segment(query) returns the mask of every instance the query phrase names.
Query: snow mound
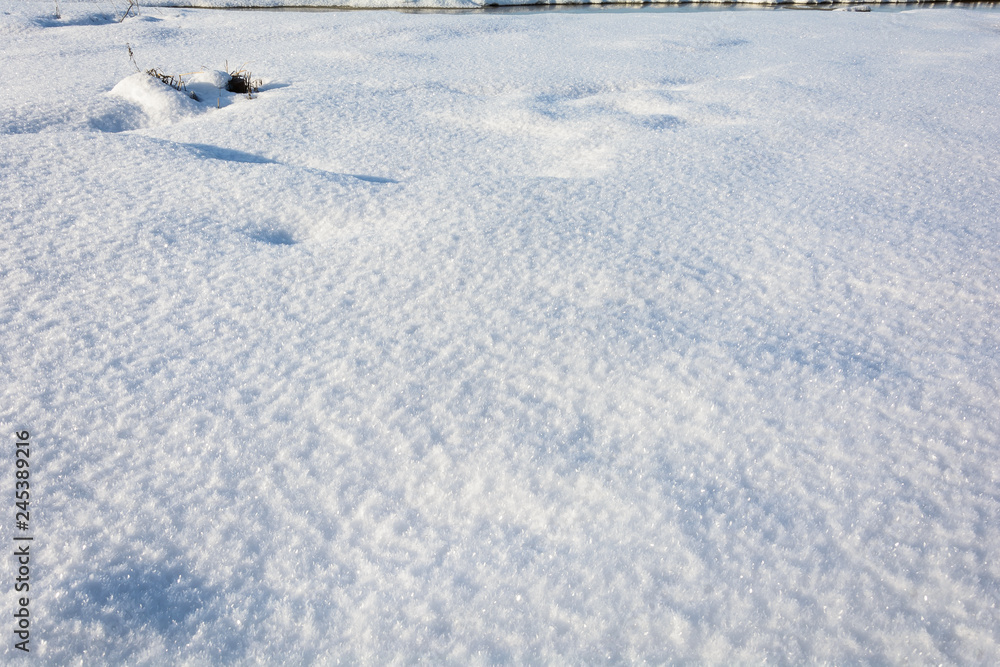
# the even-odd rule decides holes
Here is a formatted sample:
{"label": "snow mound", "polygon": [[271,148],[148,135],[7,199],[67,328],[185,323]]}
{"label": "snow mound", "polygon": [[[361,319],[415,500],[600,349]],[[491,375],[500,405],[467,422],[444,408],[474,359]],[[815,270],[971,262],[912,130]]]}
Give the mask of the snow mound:
{"label": "snow mound", "polygon": [[221,98],[221,94],[225,92],[226,86],[230,78],[228,74],[222,71],[216,70],[210,70],[208,71],[198,72],[190,76],[185,82],[186,88],[197,97],[197,99],[203,102],[215,102]]}
{"label": "snow mound", "polygon": [[242,95],[230,92],[227,88],[231,78],[230,74],[221,70],[206,70],[189,75],[185,80],[186,89],[195,95],[198,100],[207,105],[222,107],[226,106]]}
{"label": "snow mound", "polygon": [[157,125],[171,124],[195,116],[205,108],[186,93],[173,88],[145,73],[137,73],[120,81],[111,91],[111,95],[138,105],[149,119],[150,124]]}

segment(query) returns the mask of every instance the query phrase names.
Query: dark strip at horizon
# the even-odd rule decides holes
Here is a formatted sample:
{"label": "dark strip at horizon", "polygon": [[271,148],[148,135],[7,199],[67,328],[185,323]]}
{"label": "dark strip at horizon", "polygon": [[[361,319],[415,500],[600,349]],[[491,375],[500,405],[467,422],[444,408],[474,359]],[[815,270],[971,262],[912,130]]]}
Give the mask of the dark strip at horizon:
{"label": "dark strip at horizon", "polygon": [[650,13],[776,10],[780,9],[829,11],[840,8],[865,6],[876,12],[898,12],[916,9],[968,9],[992,11],[1000,11],[1000,0],[935,0],[912,2],[876,2],[868,3],[861,1],[785,2],[764,4],[752,2],[716,2],[700,1],[631,3],[629,2],[611,2],[571,4],[537,3],[513,5],[486,5],[479,7],[360,7],[338,6],[265,6],[243,7],[173,6],[179,9],[207,9],[232,11],[321,12],[393,11],[409,13],[478,14],[523,14],[559,12],[568,13],[591,13],[595,12],[614,13]]}

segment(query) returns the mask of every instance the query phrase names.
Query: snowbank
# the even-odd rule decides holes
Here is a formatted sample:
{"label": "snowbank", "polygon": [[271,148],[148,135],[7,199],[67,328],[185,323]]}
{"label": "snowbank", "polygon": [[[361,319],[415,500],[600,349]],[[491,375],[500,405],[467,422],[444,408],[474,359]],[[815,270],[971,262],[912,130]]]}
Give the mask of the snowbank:
{"label": "snowbank", "polygon": [[189,94],[176,89],[145,73],[136,73],[119,82],[111,91],[111,95],[138,105],[149,118],[152,123],[157,125],[169,123],[192,116],[202,111],[202,106]]}

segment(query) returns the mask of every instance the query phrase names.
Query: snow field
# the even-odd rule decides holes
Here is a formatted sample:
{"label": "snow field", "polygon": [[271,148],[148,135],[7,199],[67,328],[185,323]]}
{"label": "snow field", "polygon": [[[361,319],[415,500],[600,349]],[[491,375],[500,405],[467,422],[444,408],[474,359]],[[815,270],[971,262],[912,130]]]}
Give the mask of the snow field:
{"label": "snow field", "polygon": [[[37,656],[44,664],[322,662],[544,663],[671,662],[993,663],[1000,659],[998,437],[998,138],[1000,21],[990,15],[963,12],[494,16],[379,13],[280,14],[151,9],[118,25],[90,4],[68,4],[54,21],[49,4],[0,1],[0,180],[0,366],[4,374],[0,423],[34,433],[39,550],[35,596]],[[175,74],[244,63],[265,81],[256,100],[231,95],[220,108],[133,80],[126,41],[141,65]]]}

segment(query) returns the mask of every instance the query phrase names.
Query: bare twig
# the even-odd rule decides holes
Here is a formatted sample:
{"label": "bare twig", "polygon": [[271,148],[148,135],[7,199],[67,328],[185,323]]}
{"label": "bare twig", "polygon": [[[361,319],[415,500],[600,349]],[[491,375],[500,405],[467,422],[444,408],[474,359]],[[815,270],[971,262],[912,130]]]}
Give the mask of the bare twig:
{"label": "bare twig", "polygon": [[130,62],[136,70],[136,72],[141,72],[141,68],[137,64],[133,50],[129,43],[126,44]]}
{"label": "bare twig", "polygon": [[123,14],[119,20],[119,23],[123,22],[131,13],[135,9],[135,15],[138,16],[139,14],[139,0],[128,0],[128,6]]}

